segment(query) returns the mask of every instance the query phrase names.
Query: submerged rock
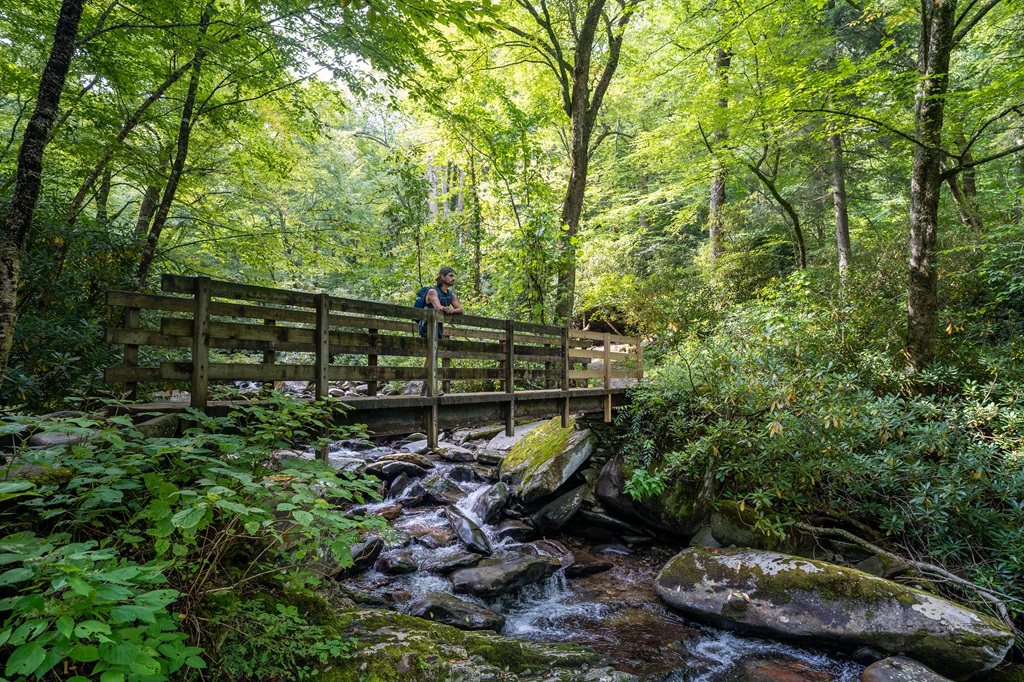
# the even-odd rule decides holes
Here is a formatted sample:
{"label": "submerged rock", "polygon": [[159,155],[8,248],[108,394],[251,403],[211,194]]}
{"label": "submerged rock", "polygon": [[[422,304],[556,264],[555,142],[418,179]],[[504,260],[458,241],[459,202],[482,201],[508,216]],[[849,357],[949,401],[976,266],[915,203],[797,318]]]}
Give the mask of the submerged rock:
{"label": "submerged rock", "polygon": [[485,534],[480,527],[461,510],[453,505],[449,505],[444,511],[453,529],[458,537],[471,551],[488,556],[492,554],[493,550]]}
{"label": "submerged rock", "polygon": [[873,663],[861,673],[860,682],[948,682],[947,678],[938,675],[922,664],[910,658],[896,656]]}
{"label": "submerged rock", "polygon": [[887,654],[903,653],[914,657],[953,679],[962,679],[994,667],[1003,659],[1013,642],[1013,635],[997,621],[943,599],[851,569],[779,553],[754,550],[707,550],[688,548],[666,563],[655,582],[656,593],[671,607],[695,619],[756,634],[852,650],[866,645]]}
{"label": "submerged rock", "polygon": [[487,488],[477,499],[472,508],[473,513],[479,518],[482,523],[491,523],[497,516],[509,501],[510,495],[509,487],[504,482],[498,482]]}
{"label": "submerged rock", "polygon": [[562,428],[559,416],[538,428],[531,430],[510,452],[500,465],[500,479],[508,484],[514,497],[525,503],[531,502],[555,492],[590,456],[596,444],[596,438],[590,430],[576,431],[574,421],[566,428]]}
{"label": "submerged rock", "polygon": [[460,549],[456,553],[436,555],[424,566],[424,570],[433,573],[444,575],[449,574],[459,569],[472,567],[477,565],[484,557],[480,554],[467,552]]}
{"label": "submerged rock", "polygon": [[454,592],[458,594],[472,594],[479,597],[494,597],[507,593],[524,586],[544,580],[554,574],[561,566],[557,560],[544,556],[524,556],[507,561],[457,571],[451,575]]}
{"label": "submerged rock", "polygon": [[375,565],[376,570],[388,575],[401,575],[413,573],[418,571],[419,567],[412,557],[410,552],[401,552],[385,556],[381,556],[377,561]]}
{"label": "submerged rock", "polygon": [[523,542],[528,541],[535,537],[536,533],[532,526],[518,520],[506,519],[501,522],[496,526],[494,531],[498,538],[503,540],[507,539],[519,542]]}
{"label": "submerged rock", "polygon": [[424,595],[409,606],[406,612],[410,615],[445,624],[464,630],[489,630],[500,631],[505,622],[505,616],[481,606],[441,592],[432,592]]}

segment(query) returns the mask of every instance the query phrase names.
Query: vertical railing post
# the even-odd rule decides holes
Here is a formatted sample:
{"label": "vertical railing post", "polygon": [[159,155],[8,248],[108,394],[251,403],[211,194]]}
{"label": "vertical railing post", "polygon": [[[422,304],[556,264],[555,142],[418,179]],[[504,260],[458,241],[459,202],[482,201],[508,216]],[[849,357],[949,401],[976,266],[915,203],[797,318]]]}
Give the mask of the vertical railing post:
{"label": "vertical railing post", "polygon": [[562,347],[561,378],[561,389],[563,393],[561,416],[561,423],[563,428],[567,428],[569,424],[569,373],[570,369],[569,342],[569,326],[562,328],[561,349]]}
{"label": "vertical railing post", "polygon": [[438,445],[438,415],[437,392],[437,371],[438,341],[437,337],[438,325],[438,314],[436,310],[430,308],[427,312],[426,336],[427,346],[426,369],[426,394],[431,400],[430,405],[427,406],[425,422],[428,445],[431,449],[436,449]]}
{"label": "vertical railing post", "polygon": [[[326,293],[320,293],[316,297],[315,354],[314,398],[318,401],[327,398],[329,390],[330,344],[329,346],[330,323],[329,317],[330,311],[330,296]],[[329,459],[329,452],[327,444],[323,444],[316,449],[316,458],[326,463]],[[321,436],[325,435],[322,431]]]}
{"label": "vertical railing post", "polygon": [[322,400],[328,395],[329,387],[329,371],[330,361],[329,340],[330,322],[329,324],[330,303],[329,294],[321,293],[316,296],[315,362],[314,391],[315,400]]}
{"label": "vertical railing post", "polygon": [[[442,377],[442,389],[443,393],[449,393],[451,390],[451,381],[449,377],[449,371],[452,366],[452,359],[449,357],[444,357],[441,359]],[[450,338],[450,325],[448,335]]]}
{"label": "vertical railing post", "polygon": [[505,342],[506,347],[505,360],[505,386],[506,393],[510,395],[505,414],[506,436],[510,437],[514,435],[514,429],[515,399],[514,395],[515,387],[514,377],[515,357],[514,340],[515,342],[514,323],[512,320],[505,320],[506,337]]}
{"label": "vertical railing post", "polygon": [[207,277],[197,277],[194,281],[194,291],[192,357],[191,392],[191,407],[205,411],[208,401],[209,348],[210,336],[210,317],[209,313],[211,294],[211,280]]}
{"label": "vertical railing post", "polygon": [[[368,344],[371,349],[376,347],[378,342],[378,329],[368,329]],[[370,377],[367,383],[367,392],[368,396],[376,396],[378,392],[378,382]],[[369,353],[367,357],[367,366],[375,369],[378,365],[378,356],[373,353]],[[369,376],[373,377],[373,371],[371,368]]]}
{"label": "vertical railing post", "polygon": [[611,377],[610,334],[605,332],[603,336],[603,360],[604,364],[603,369],[604,388],[606,392],[604,399],[604,422],[612,422],[612,399],[610,391],[611,387]]}
{"label": "vertical railing post", "polygon": [[[276,363],[276,352],[273,350],[264,350],[263,354],[262,363],[272,365]],[[276,320],[272,319],[264,319],[264,325],[271,327],[276,326]]]}
{"label": "vertical railing post", "polygon": [[[123,365],[126,367],[138,367],[139,346],[135,344],[124,344]],[[123,327],[126,329],[138,329],[140,325],[140,308],[125,308],[124,313],[124,323]],[[138,382],[126,382],[124,387],[127,399],[132,400],[138,400]]]}

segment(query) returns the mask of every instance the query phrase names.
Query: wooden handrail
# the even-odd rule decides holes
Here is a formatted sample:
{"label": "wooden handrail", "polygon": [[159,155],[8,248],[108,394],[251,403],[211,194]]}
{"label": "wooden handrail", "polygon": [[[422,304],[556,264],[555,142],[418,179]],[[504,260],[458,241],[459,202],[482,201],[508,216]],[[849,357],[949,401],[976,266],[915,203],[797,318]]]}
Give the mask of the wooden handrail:
{"label": "wooden handrail", "polygon": [[[469,315],[451,315],[428,309],[177,275],[164,275],[161,280],[162,295],[108,291],[107,306],[126,308],[124,327],[106,329],[107,343],[125,345],[124,365],[106,368],[105,381],[124,384],[132,397],[138,382],[188,382],[192,406],[201,409],[207,407],[210,382],[310,380],[315,397],[327,396],[330,381],[366,381],[370,395],[377,395],[380,382],[425,380],[432,407],[426,419],[430,441],[437,443],[437,381],[443,381],[446,392],[451,382],[488,381],[501,382],[501,392],[507,395],[506,426],[510,433],[514,422],[516,394],[528,389],[521,382],[534,381],[565,396],[562,419],[567,422],[570,392],[587,388],[594,379],[606,393],[605,417],[610,419],[612,379],[642,377],[642,350],[638,338],[547,325]],[[188,357],[140,367],[139,348],[165,348],[173,354],[190,348]],[[217,358],[221,351],[253,352],[256,363],[239,362],[233,357]],[[443,323],[443,336],[417,334],[420,321],[433,329]],[[385,358],[399,359],[402,365],[381,364]],[[303,359],[280,357],[280,353],[300,354]],[[601,369],[589,369],[591,361],[602,361]],[[344,363],[331,360],[340,355],[346,356]]]}

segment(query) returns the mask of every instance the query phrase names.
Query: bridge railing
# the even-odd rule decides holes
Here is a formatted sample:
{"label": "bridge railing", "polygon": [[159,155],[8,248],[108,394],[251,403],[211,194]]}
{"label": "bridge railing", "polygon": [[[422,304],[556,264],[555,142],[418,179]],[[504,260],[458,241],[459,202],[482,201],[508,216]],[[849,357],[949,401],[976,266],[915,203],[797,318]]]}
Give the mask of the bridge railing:
{"label": "bridge railing", "polygon": [[[330,382],[347,381],[366,382],[368,396],[377,396],[383,383],[393,381],[424,381],[436,409],[439,381],[445,394],[451,391],[451,383],[490,382],[501,390],[482,392],[499,401],[505,393],[511,407],[517,393],[559,391],[564,396],[563,419],[568,419],[569,394],[599,390],[606,394],[605,419],[611,418],[611,393],[614,379],[642,379],[642,350],[638,338],[561,327],[467,315],[448,315],[439,311],[311,293],[165,274],[161,282],[163,295],[108,291],[107,305],[124,308],[123,326],[106,330],[107,342],[124,345],[124,365],[106,368],[105,381],[124,384],[129,397],[137,397],[138,383],[188,383],[193,407],[206,408],[211,385],[239,381],[309,381],[317,398],[327,396]],[[140,366],[140,346],[189,350],[188,360],[158,362],[151,366]],[[421,321],[430,329],[424,339],[418,332]],[[436,334],[438,324],[443,325],[443,337]]]}

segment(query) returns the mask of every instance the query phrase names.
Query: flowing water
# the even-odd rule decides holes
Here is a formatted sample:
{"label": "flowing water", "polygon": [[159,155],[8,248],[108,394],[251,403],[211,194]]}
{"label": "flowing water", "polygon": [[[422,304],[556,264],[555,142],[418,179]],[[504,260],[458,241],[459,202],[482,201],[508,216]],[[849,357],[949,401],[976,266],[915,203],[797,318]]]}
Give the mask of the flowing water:
{"label": "flowing water", "polygon": [[[737,635],[689,622],[664,607],[652,588],[659,569],[682,547],[652,546],[628,549],[620,545],[600,545],[564,534],[547,548],[557,555],[566,549],[571,555],[566,562],[611,564],[608,570],[584,577],[567,578],[563,569],[542,583],[530,585],[503,596],[487,600],[462,594],[457,597],[505,615],[504,636],[551,642],[572,642],[588,647],[606,657],[616,669],[652,680],[699,682],[857,682],[863,666],[819,652]],[[440,505],[406,507],[391,523],[394,530],[381,557],[400,555],[416,563],[422,569],[405,575],[386,575],[373,568],[345,580],[357,599],[403,611],[419,597],[435,592],[453,594],[450,579],[428,570],[465,553]],[[472,506],[493,481],[482,477],[468,482],[467,465],[436,461],[430,474],[456,481],[464,496],[456,506],[479,523]],[[515,541],[498,537],[493,525],[480,524],[494,550],[493,558],[510,558],[537,551]],[[330,453],[331,459],[360,458],[368,462],[394,450],[387,447],[348,449],[335,446]],[[362,508],[367,514],[382,514],[404,500],[402,494]]]}

